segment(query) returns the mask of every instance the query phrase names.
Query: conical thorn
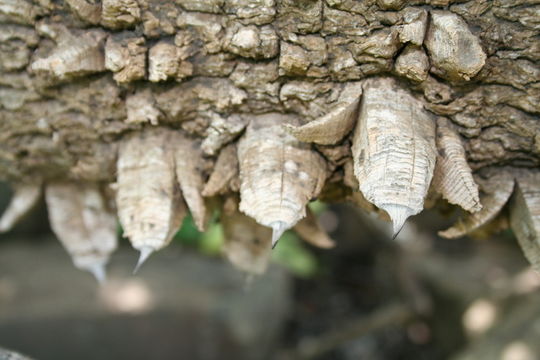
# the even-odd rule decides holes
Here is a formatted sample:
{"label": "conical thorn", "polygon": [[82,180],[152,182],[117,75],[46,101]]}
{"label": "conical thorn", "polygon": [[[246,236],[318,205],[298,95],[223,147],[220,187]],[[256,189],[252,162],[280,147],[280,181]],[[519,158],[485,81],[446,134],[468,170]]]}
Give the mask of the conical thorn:
{"label": "conical thorn", "polygon": [[151,247],[147,246],[144,246],[139,249],[140,253],[140,255],[136,266],[133,272],[134,275],[138,272],[140,268],[155,250]]}
{"label": "conical thorn", "polygon": [[407,219],[411,215],[408,207],[400,205],[386,205],[383,209],[387,212],[390,217],[392,221],[393,229],[393,233],[392,238],[395,239],[403,227]]}
{"label": "conical thorn", "polygon": [[282,235],[288,228],[287,224],[281,221],[277,221],[272,223],[271,222],[270,226],[272,229],[272,249],[274,249],[277,244],[278,241]]}
{"label": "conical thorn", "polygon": [[397,233],[395,228],[393,229],[394,233],[393,232],[392,240],[395,240],[396,238],[399,234],[403,228],[404,224],[397,230]]}
{"label": "conical thorn", "polygon": [[106,272],[105,264],[103,263],[97,263],[99,264],[94,264],[89,266],[86,270],[88,270],[95,278],[99,284],[100,285],[104,285],[105,282],[107,277]]}

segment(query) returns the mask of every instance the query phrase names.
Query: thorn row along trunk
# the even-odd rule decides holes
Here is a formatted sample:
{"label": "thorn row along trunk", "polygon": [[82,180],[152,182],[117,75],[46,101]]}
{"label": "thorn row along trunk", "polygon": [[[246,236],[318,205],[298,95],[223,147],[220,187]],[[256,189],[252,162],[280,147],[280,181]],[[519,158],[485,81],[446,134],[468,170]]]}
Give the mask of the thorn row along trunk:
{"label": "thorn row along trunk", "polygon": [[267,266],[270,251],[284,232],[290,228],[311,244],[325,248],[335,245],[306,206],[314,199],[351,202],[392,221],[394,237],[408,218],[443,200],[463,208],[463,219],[440,235],[453,238],[484,229],[494,222],[511,225],[527,258],[539,270],[540,247],[538,202],[540,163],[540,48],[537,6],[518,1],[486,2],[439,0],[391,1],[178,0],[174,2],[151,0],[56,1],[0,0],[0,177],[12,183],[15,195],[0,221],[0,231],[8,231],[45,194],[52,228],[78,267],[105,279],[104,267],[116,244],[116,217],[140,257],[138,268],[152,253],[168,245],[189,210],[198,229],[204,231],[213,213],[218,209],[226,239],[224,254],[233,264],[246,271],[261,273]]}

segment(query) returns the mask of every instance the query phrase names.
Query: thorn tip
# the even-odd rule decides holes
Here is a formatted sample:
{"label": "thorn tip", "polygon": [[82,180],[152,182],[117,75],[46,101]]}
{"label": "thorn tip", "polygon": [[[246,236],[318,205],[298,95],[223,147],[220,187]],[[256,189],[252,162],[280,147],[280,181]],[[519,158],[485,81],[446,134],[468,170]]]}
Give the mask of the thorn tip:
{"label": "thorn tip", "polygon": [[89,266],[86,270],[90,272],[95,278],[99,284],[100,285],[104,285],[107,279],[105,264],[103,263],[97,263]]}
{"label": "thorn tip", "polygon": [[274,249],[279,239],[282,235],[288,228],[287,224],[285,222],[281,221],[276,221],[272,223],[271,222],[270,226],[272,229],[272,249]]}
{"label": "thorn tip", "polygon": [[387,212],[390,217],[392,221],[393,228],[393,232],[392,239],[396,238],[403,227],[407,219],[411,214],[410,210],[407,206],[397,205],[389,205],[382,208]]}
{"label": "thorn tip", "polygon": [[149,257],[154,251],[155,250],[151,247],[147,246],[144,246],[139,249],[140,253],[140,255],[136,266],[133,272],[134,275],[138,272],[141,267],[146,261]]}
{"label": "thorn tip", "polygon": [[392,240],[395,240],[396,238],[399,234],[403,228],[404,224],[397,230],[397,233],[395,228],[393,229],[394,233],[393,232]]}

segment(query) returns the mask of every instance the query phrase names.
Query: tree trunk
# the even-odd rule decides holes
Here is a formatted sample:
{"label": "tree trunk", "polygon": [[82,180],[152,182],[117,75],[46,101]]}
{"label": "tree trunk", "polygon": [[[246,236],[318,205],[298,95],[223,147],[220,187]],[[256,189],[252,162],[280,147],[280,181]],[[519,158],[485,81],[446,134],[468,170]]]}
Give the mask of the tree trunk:
{"label": "tree trunk", "polygon": [[[148,181],[159,183],[164,197],[172,201],[177,198],[176,178],[188,206],[204,227],[204,205],[200,202],[203,181],[217,172],[206,195],[241,193],[240,210],[273,229],[276,237],[304,216],[304,206],[310,198],[318,196],[339,200],[351,197],[372,210],[383,209],[394,219],[396,233],[402,220],[422,209],[432,174],[448,155],[443,141],[453,141],[468,160],[455,166],[461,179],[470,167],[480,185],[480,199],[488,213],[481,213],[461,234],[498,217],[514,186],[493,204],[481,198],[497,192],[481,182],[512,168],[510,183],[517,173],[537,176],[540,163],[540,48],[538,8],[537,1],[367,0],[177,0],[171,3],[154,0],[65,0],[0,0],[0,176],[13,183],[46,184],[65,181],[111,183],[117,181],[117,205],[122,225],[129,227],[131,192],[122,192],[137,175],[124,176],[123,170],[141,165],[139,159],[154,148],[169,149],[179,142],[192,144],[193,152],[171,150],[171,167],[167,160],[148,171]],[[377,187],[402,160],[412,168],[394,172],[412,185],[384,188],[385,195],[377,194]],[[479,211],[475,182],[460,184],[471,200],[454,200],[469,211]],[[441,170],[450,185],[438,179],[439,191],[450,201],[462,196],[444,188],[456,183],[452,170]],[[165,232],[161,240],[165,244],[178,222],[167,208],[165,218],[157,221]],[[257,209],[261,196],[271,206],[277,191],[282,218],[269,209]],[[400,153],[388,163],[378,178],[376,160],[381,153]],[[529,208],[530,231],[538,239],[539,208]],[[394,128],[396,133],[376,150],[365,143],[388,135]],[[145,133],[152,139],[129,146],[124,143]],[[311,131],[303,140],[300,125],[314,122]],[[406,206],[399,202],[394,192],[405,191]],[[138,149],[142,152],[126,167],[130,153]],[[282,159],[265,167],[264,160],[274,157]],[[435,124],[439,125],[437,132],[438,155],[435,150]],[[411,131],[411,143],[399,137]],[[264,131],[270,122],[278,127],[271,131]],[[216,177],[228,179],[216,185]],[[148,198],[158,196],[149,189]],[[291,132],[302,142],[289,138]],[[281,205],[284,197],[292,204]],[[155,164],[150,156],[145,164]],[[240,176],[235,175],[239,160]],[[239,159],[234,156],[237,143]]]}

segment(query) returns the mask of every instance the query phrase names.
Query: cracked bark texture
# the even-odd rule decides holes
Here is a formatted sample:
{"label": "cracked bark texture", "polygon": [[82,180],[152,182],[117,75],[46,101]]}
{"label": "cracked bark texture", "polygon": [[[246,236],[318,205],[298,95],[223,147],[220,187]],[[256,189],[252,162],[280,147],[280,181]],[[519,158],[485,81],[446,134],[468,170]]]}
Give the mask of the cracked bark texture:
{"label": "cracked bark texture", "polygon": [[[0,0],[0,177],[14,183],[36,183],[62,180],[116,182],[117,145],[128,135],[157,127],[173,129],[192,139],[202,138],[205,163],[198,167],[206,180],[221,149],[236,142],[253,116],[279,112],[299,119],[300,125],[350,109],[343,105],[356,102],[347,92],[357,83],[376,76],[393,77],[433,115],[448,118],[461,138],[469,165],[474,172],[490,167],[537,168],[540,164],[540,21],[537,15],[540,7],[536,1],[430,0],[397,1],[377,0],[179,0],[168,2],[153,0],[33,0]],[[350,160],[349,137],[334,145],[312,145],[328,162],[328,184],[343,186],[344,164]],[[224,185],[220,193],[238,190]]]}

